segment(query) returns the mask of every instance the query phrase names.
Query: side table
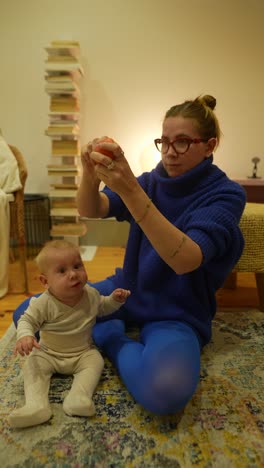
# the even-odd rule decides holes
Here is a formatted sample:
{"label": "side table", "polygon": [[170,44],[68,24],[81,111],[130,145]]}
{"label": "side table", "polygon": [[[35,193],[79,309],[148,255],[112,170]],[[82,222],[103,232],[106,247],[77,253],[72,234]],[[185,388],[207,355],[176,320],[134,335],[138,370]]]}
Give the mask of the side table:
{"label": "side table", "polygon": [[[247,198],[247,202],[252,203],[264,203],[264,178],[247,178],[245,179],[232,179],[236,182],[243,186],[246,192]],[[229,289],[235,289],[237,285],[237,275],[235,271],[230,273],[225,282],[223,287]]]}
{"label": "side table", "polygon": [[234,181],[238,183],[242,186],[243,186],[246,191],[247,196],[247,200],[248,202],[257,203],[264,203],[264,179],[262,178],[249,178],[245,179],[234,179]]}

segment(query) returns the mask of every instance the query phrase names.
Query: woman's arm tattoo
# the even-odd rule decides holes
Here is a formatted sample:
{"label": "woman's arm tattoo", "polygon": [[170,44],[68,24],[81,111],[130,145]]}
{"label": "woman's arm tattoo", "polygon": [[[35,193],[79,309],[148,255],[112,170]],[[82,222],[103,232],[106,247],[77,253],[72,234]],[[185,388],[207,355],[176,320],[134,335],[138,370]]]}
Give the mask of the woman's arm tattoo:
{"label": "woman's arm tattoo", "polygon": [[183,236],[178,247],[175,250],[170,257],[170,258],[174,258],[180,251],[184,243],[187,239],[187,237],[183,235]]}

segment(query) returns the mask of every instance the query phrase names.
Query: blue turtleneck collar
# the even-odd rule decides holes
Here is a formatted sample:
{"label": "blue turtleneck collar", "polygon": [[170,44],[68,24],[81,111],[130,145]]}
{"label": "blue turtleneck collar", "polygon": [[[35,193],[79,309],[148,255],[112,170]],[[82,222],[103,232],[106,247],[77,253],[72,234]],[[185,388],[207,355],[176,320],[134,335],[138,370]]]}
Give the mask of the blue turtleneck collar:
{"label": "blue turtleneck collar", "polygon": [[209,156],[211,157],[205,159],[199,164],[192,169],[185,173],[179,176],[173,177],[168,177],[167,173],[164,168],[161,160],[156,167],[152,172],[153,176],[158,183],[162,184],[164,192],[170,194],[182,196],[194,190],[196,185],[200,185],[206,174],[208,176],[212,168],[213,162],[213,155]]}

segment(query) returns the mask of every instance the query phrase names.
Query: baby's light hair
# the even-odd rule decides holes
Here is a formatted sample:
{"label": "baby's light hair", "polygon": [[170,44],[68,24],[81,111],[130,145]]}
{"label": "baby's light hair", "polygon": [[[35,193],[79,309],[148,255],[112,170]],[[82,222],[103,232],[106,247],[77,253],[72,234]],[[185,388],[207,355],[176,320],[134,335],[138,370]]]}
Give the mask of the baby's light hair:
{"label": "baby's light hair", "polygon": [[72,243],[72,242],[62,239],[57,239],[55,240],[47,241],[42,248],[35,259],[35,261],[41,273],[42,272],[44,271],[46,267],[47,256],[50,250],[52,249],[63,250],[67,250],[71,249],[76,251],[76,252],[80,253],[79,247]]}

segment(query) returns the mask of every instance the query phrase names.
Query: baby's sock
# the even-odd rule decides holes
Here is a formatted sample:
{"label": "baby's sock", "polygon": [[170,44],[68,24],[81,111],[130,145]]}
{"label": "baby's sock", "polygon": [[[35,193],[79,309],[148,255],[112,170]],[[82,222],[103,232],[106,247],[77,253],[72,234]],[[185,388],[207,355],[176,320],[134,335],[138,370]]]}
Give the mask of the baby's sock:
{"label": "baby's sock", "polygon": [[84,395],[80,395],[76,394],[74,396],[69,393],[65,399],[63,403],[63,408],[65,413],[70,416],[93,416],[95,413],[95,407],[93,402],[92,399]]}
{"label": "baby's sock", "polygon": [[47,421],[51,418],[52,414],[51,410],[49,406],[43,407],[39,407],[26,405],[21,408],[15,410],[10,414],[9,419],[10,426],[14,428],[24,428],[41,424]]}

